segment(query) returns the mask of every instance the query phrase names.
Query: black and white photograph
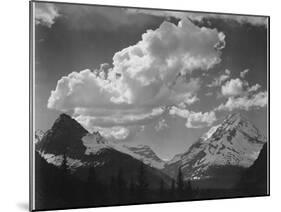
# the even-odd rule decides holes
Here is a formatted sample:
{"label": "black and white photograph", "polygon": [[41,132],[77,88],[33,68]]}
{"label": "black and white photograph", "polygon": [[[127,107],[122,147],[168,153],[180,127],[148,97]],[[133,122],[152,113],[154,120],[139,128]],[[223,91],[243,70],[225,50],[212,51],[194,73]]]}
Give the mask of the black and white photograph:
{"label": "black and white photograph", "polygon": [[30,144],[31,210],[51,210],[159,203],[265,196],[269,194],[269,16],[202,12],[161,9],[160,3],[159,9],[36,1],[30,1]]}

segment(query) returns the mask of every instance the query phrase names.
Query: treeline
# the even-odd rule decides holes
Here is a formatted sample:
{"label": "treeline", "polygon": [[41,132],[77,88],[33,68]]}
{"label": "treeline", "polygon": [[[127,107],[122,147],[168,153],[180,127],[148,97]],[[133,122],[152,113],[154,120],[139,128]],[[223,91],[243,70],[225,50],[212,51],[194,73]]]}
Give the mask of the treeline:
{"label": "treeline", "polygon": [[140,163],[138,170],[137,177],[129,180],[125,180],[125,175],[121,169],[106,182],[98,174],[95,167],[90,167],[89,170],[87,180],[83,181],[75,177],[71,173],[67,163],[66,157],[64,155],[62,164],[59,168],[47,163],[39,154],[36,154],[35,186],[36,196],[36,209],[46,209],[82,207],[87,207],[113,205],[133,204],[159,202],[183,200],[189,200],[195,198],[198,190],[192,188],[192,181],[184,182],[180,168],[176,180],[171,180],[170,186],[160,178],[158,188],[152,189],[149,185],[149,181],[143,163]]}
{"label": "treeline", "polygon": [[[197,189],[198,184],[194,181],[184,181],[181,168],[178,169],[177,177],[168,182],[159,177],[159,182],[157,187],[152,189],[148,175],[143,163],[139,163],[138,171],[136,177],[129,179],[125,178],[125,174],[121,168],[108,180],[104,180],[99,174],[95,167],[90,167],[88,171],[87,178],[83,181],[74,176],[71,172],[67,164],[66,156],[63,156],[62,164],[59,168],[46,162],[38,153],[36,153],[35,164],[35,191],[36,195],[35,204],[37,210],[42,209],[52,209],[101,206],[114,205],[120,205],[146,203],[176,201],[200,199],[220,198],[259,195],[265,195],[267,178],[261,177],[257,173],[263,173],[265,168],[263,161],[255,163],[252,167],[245,172],[245,176],[242,175],[241,182],[232,188],[228,189]],[[259,172],[261,168],[263,172]]]}

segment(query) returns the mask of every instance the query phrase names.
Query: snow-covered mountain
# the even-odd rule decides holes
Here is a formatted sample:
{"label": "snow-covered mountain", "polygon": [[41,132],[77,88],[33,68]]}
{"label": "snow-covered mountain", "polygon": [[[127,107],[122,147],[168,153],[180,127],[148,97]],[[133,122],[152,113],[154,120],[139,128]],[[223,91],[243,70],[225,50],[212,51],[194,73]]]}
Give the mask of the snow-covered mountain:
{"label": "snow-covered mountain", "polygon": [[[218,172],[222,175],[234,175],[234,172],[232,168],[247,168],[251,166],[257,158],[263,145],[266,141],[265,137],[261,135],[257,128],[243,116],[239,113],[235,113],[227,116],[222,123],[212,128],[198,139],[187,151],[180,155],[178,155],[166,164],[164,171],[173,177],[175,177],[179,168],[181,168],[185,179],[192,179],[196,180],[201,179],[206,179],[214,177]],[[221,168],[228,168],[227,172],[221,171]]]}
{"label": "snow-covered mountain", "polygon": [[138,159],[142,161],[146,164],[150,166],[155,168],[160,169],[164,168],[165,162],[157,156],[155,152],[147,145],[137,144],[139,145],[130,144],[126,144],[128,145],[122,145],[130,151],[127,153]]}

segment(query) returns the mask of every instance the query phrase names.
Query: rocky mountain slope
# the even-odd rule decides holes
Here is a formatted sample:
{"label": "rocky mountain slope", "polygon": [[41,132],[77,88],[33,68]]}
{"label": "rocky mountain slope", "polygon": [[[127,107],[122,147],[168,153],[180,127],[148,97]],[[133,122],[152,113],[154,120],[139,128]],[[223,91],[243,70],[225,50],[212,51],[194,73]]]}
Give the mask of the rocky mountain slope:
{"label": "rocky mountain slope", "polygon": [[264,144],[262,149],[257,159],[243,174],[237,186],[237,188],[241,190],[249,195],[263,195],[268,194],[268,165],[268,161],[267,144]]}

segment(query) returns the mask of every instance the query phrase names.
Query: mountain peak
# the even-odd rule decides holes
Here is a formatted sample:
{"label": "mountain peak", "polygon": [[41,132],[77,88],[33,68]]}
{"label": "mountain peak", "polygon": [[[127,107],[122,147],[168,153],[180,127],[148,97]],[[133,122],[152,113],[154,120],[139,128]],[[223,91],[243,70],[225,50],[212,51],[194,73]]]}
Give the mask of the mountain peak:
{"label": "mountain peak", "polygon": [[221,124],[225,129],[230,130],[236,128],[242,128],[246,130],[247,129],[252,128],[250,129],[255,129],[257,131],[256,127],[248,120],[249,119],[240,113],[238,112],[230,114],[227,116],[226,117]]}
{"label": "mountain peak", "polygon": [[70,117],[68,114],[63,113],[59,115],[59,116],[55,121],[55,123],[59,123],[65,121],[72,121],[71,115]]}
{"label": "mountain peak", "polygon": [[59,129],[70,131],[76,129],[76,130],[85,131],[83,132],[88,133],[88,131],[80,125],[77,121],[67,114],[63,113],[55,120],[55,121],[52,127],[52,130],[61,130]]}
{"label": "mountain peak", "polygon": [[81,126],[76,120],[72,118],[68,115],[63,113],[56,119],[51,129],[46,132],[39,143],[38,143],[36,147],[38,151],[54,154],[63,154],[66,152],[71,152],[72,155],[80,153],[84,153],[86,148],[82,142],[81,138],[89,132]]}
{"label": "mountain peak", "polygon": [[240,119],[242,115],[241,114],[240,112],[234,112],[236,113],[232,113],[227,116],[226,115],[226,119]]}
{"label": "mountain peak", "polygon": [[227,116],[226,116],[225,120],[233,120],[233,121],[237,120],[241,121],[240,120],[248,121],[248,119],[243,115],[239,112],[235,112],[235,113],[230,114]]}

